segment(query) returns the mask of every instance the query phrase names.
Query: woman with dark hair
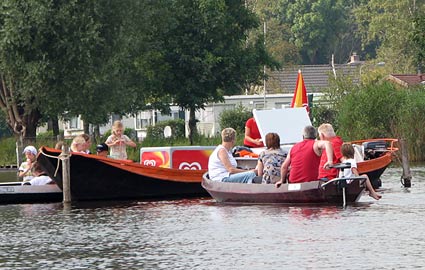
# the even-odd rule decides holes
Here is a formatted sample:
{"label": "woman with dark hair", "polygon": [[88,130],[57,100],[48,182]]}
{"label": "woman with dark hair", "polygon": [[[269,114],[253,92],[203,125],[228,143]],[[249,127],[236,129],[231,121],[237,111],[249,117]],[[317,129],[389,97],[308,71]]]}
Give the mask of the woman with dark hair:
{"label": "woman with dark hair", "polygon": [[277,182],[281,179],[280,168],[285,159],[286,155],[280,147],[280,136],[276,133],[268,133],[265,138],[266,145],[267,149],[260,153],[258,160],[257,167],[259,176],[262,176],[262,183],[273,184]]}

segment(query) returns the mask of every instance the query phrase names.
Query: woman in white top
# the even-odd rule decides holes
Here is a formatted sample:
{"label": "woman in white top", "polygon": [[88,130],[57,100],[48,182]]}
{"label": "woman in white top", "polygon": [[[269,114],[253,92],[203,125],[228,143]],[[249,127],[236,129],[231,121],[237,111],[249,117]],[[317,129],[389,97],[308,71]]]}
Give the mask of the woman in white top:
{"label": "woman in white top", "polygon": [[[348,178],[355,176],[359,176],[359,173],[357,169],[357,163],[354,158],[355,151],[353,146],[351,144],[347,143],[343,143],[341,147],[341,152],[342,156],[341,161],[343,163],[349,163],[351,164],[351,168],[344,169],[340,174],[339,177],[343,177]],[[375,191],[367,175],[365,174],[364,174],[360,176],[367,178],[366,179],[366,186],[369,191],[369,196],[377,200],[379,200],[382,196]]]}
{"label": "woman in white top", "polygon": [[231,150],[234,147],[236,138],[236,131],[232,128],[224,128],[221,134],[222,138],[222,143],[218,145],[209,158],[208,167],[209,176],[211,180],[216,181],[229,182],[248,183],[252,183],[252,181],[256,175],[255,170],[249,170],[249,171],[237,168],[237,163],[232,155]]}

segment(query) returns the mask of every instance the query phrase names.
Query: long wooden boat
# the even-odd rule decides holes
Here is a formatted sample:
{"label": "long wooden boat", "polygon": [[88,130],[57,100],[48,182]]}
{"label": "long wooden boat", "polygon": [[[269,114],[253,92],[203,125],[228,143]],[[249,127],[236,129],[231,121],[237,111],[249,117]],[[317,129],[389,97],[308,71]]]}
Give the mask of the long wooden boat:
{"label": "long wooden boat", "polygon": [[[190,197],[208,195],[201,185],[202,175],[207,170],[191,170],[175,169],[147,166],[141,164],[113,159],[89,154],[76,153],[72,152],[70,156],[70,185],[71,199],[75,201],[96,200],[116,200],[150,198],[161,198]],[[53,148],[42,147],[37,159],[50,177],[54,180],[61,189],[63,189],[62,168],[62,163],[59,156],[62,152]]]}
{"label": "long wooden boat", "polygon": [[[254,184],[232,183],[213,181],[209,179],[207,173],[203,176],[202,185],[217,202],[226,203],[271,204],[340,204],[344,206],[348,203],[353,203],[359,200],[365,188],[364,182],[366,178],[360,177],[355,177],[351,183],[346,184],[346,179],[338,178],[325,183],[322,181],[314,181],[302,183],[286,183],[277,188],[272,184]],[[344,186],[338,185],[339,182],[344,183]]]}
{"label": "long wooden boat", "polygon": [[36,186],[26,185],[22,185],[22,182],[9,182],[5,183],[0,183],[0,204],[13,203],[34,203],[57,202],[62,201],[62,191],[57,185],[53,184],[44,185]]}

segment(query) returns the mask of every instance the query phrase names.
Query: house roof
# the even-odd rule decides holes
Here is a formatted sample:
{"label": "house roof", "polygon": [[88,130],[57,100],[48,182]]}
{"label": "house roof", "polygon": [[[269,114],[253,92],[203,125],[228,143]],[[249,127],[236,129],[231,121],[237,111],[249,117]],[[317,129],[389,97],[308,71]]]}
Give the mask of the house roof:
{"label": "house roof", "polygon": [[389,81],[393,82],[400,85],[404,87],[407,87],[421,84],[425,84],[425,74],[390,74],[386,79]]}
{"label": "house roof", "polygon": [[[301,70],[306,88],[308,93],[317,92],[321,92],[322,89],[329,87],[329,77],[334,76],[333,70],[331,65],[305,65],[301,66],[286,67],[280,70],[271,72],[268,82],[269,87],[267,87],[268,93],[272,88],[275,92],[284,93],[293,93],[295,88],[298,74],[298,70]],[[340,64],[335,66],[335,70],[338,77],[339,74],[346,76],[350,76],[353,78],[353,82],[358,82],[359,65]]]}

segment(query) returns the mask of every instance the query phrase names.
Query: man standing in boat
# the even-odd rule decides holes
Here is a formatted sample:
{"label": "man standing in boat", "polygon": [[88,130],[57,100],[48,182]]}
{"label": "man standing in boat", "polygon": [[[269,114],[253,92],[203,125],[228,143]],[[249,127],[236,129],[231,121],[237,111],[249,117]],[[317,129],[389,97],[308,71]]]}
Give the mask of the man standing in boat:
{"label": "man standing in boat", "polygon": [[[327,123],[323,123],[325,124],[320,125],[318,129],[319,136],[320,140],[328,141],[332,144],[333,152],[332,159],[333,164],[340,163],[342,158],[341,149],[340,151],[343,141],[339,136],[336,136],[335,132],[331,124]],[[327,179],[329,180],[338,177],[339,172],[337,168],[325,169],[324,165],[328,160],[327,152],[323,152],[321,157],[319,169],[319,174],[318,179]]]}
{"label": "man standing in boat", "polygon": [[[291,149],[287,157],[281,167],[281,175],[282,179],[275,184],[278,188],[281,184],[286,182],[286,179],[290,166],[289,183],[298,183],[318,180],[318,174],[320,162],[323,150],[325,150],[329,157],[333,157],[333,151],[331,143],[329,141],[321,140],[316,140],[317,134],[316,129],[312,126],[305,126],[303,133],[303,141],[295,144]],[[333,164],[332,158],[329,158],[323,166],[326,168]]]}

